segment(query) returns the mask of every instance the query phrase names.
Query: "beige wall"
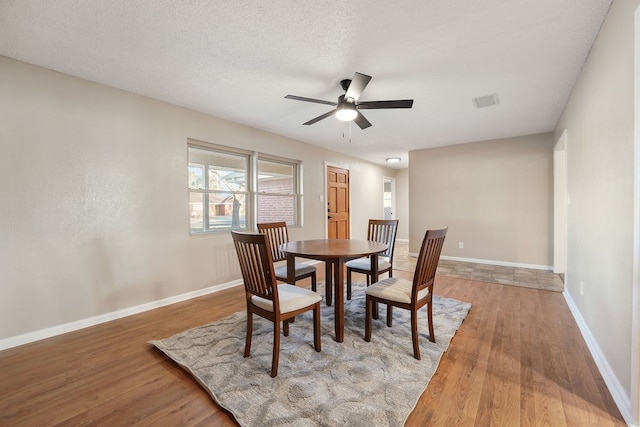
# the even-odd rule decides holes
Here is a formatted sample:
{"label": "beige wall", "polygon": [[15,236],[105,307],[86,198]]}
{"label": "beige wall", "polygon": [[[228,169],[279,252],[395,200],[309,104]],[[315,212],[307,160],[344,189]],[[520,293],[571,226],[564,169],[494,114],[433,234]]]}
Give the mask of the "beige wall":
{"label": "beige wall", "polygon": [[[553,169],[552,134],[539,134],[527,136],[414,151],[410,152],[409,185],[410,211],[410,252],[417,253],[426,229],[448,226],[449,229],[442,256],[549,267],[552,262],[552,175]],[[458,242],[463,242],[465,248],[459,249]]]}
{"label": "beige wall", "polygon": [[394,217],[399,220],[398,226],[397,239],[409,240],[409,209],[410,205],[409,200],[409,169],[401,169],[396,171],[396,217]]}
{"label": "beige wall", "polygon": [[[628,400],[630,395],[631,370],[633,263],[634,93],[634,11],[640,2],[636,0],[615,0],[595,42],[555,132],[556,139],[566,128],[567,132],[568,240],[566,263],[566,288]],[[584,292],[580,294],[580,283],[584,284]]]}
{"label": "beige wall", "polygon": [[352,191],[352,229],[366,229],[366,220],[382,213],[382,175],[394,176],[396,171],[303,143],[90,82],[0,57],[0,237],[0,340],[237,280],[241,276],[229,234],[190,237],[189,232],[187,185],[187,138],[234,146],[302,160],[304,173],[304,227],[290,230],[293,239],[325,236],[326,202],[320,200],[324,193],[324,173],[326,161],[350,168],[352,188],[365,187],[370,182],[380,183],[379,197],[371,198],[369,191]]}

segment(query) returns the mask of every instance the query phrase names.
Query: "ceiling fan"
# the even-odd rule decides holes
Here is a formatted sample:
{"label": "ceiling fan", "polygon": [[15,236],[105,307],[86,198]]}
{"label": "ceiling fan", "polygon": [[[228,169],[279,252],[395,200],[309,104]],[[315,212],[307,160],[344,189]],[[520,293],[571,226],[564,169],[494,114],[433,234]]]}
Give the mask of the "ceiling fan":
{"label": "ceiling fan", "polygon": [[338,97],[338,102],[334,102],[315,99],[292,95],[286,95],[285,98],[288,99],[317,103],[334,106],[337,108],[303,123],[303,125],[311,125],[330,116],[335,114],[338,119],[344,121],[354,121],[361,129],[365,129],[373,125],[357,110],[368,109],[386,109],[411,108],[413,104],[413,99],[403,100],[370,101],[358,102],[359,98],[371,79],[373,77],[356,72],[352,79],[345,79],[340,82],[342,89],[345,90],[345,94]]}

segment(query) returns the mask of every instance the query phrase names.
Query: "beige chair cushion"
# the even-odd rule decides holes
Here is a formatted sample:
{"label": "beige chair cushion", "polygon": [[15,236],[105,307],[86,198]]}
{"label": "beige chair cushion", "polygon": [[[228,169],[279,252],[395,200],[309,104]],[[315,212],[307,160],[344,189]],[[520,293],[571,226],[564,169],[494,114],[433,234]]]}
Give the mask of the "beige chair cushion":
{"label": "beige chair cushion", "polygon": [[[304,288],[299,287],[288,284],[278,284],[278,294],[280,305],[280,312],[285,313],[297,310],[314,304],[321,301],[321,296],[317,293]],[[254,295],[252,298],[252,302],[257,306],[269,311],[273,311],[273,305],[272,301]]]}
{"label": "beige chair cushion", "polygon": [[[315,272],[316,268],[313,265],[300,263],[295,263],[295,275],[296,277],[310,273]],[[287,276],[287,265],[279,266],[274,268],[275,272],[277,278],[281,280],[286,280]]]}
{"label": "beige chair cushion", "polygon": [[[413,282],[403,279],[394,277],[381,280],[366,288],[365,293],[372,296],[388,300],[404,303],[411,303],[411,297]],[[422,289],[418,295],[418,300],[422,299],[428,295],[429,291],[428,289]]]}
{"label": "beige chair cushion", "polygon": [[[347,268],[351,268],[361,270],[365,270],[370,271],[371,267],[371,260],[366,257],[355,259],[346,263]],[[378,270],[385,270],[391,267],[391,263],[389,261],[387,257],[378,257]]]}

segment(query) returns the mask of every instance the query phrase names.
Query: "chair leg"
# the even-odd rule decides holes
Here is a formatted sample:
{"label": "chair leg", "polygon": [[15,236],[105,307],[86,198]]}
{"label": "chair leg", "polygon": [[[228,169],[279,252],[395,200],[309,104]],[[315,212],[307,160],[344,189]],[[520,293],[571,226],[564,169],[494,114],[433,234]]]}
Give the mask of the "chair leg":
{"label": "chair leg", "polygon": [[282,321],[283,327],[283,332],[284,336],[288,336],[289,334],[289,327],[290,319],[289,319]]}
{"label": "chair leg", "polygon": [[436,342],[435,337],[433,324],[432,311],[432,304],[430,301],[427,305],[428,327],[429,325],[429,337],[430,341],[434,343]]}
{"label": "chair leg", "polygon": [[252,342],[252,323],[253,315],[251,312],[247,311],[247,318],[246,337],[245,344],[244,357],[248,357],[250,355],[250,351]]}
{"label": "chair leg", "polygon": [[[378,302],[374,302],[373,304],[372,317],[374,319],[378,319],[379,317],[379,313],[378,306],[379,306]],[[366,285],[369,286],[370,286],[371,280],[371,276],[367,274],[366,277]]]}
{"label": "chair leg", "polygon": [[417,322],[418,324],[417,315],[417,310],[411,310],[411,330],[413,346],[414,357],[419,360],[421,359],[418,338],[418,333]]}
{"label": "chair leg", "polygon": [[372,311],[372,315],[373,319],[378,319],[379,317],[379,311],[378,306],[379,308],[379,303],[374,301]]}
{"label": "chair leg", "polygon": [[365,320],[365,334],[364,338],[366,342],[370,342],[371,338],[372,328],[372,305],[373,303],[367,295],[366,299]]}
{"label": "chair leg", "polygon": [[272,363],[271,376],[272,378],[277,376],[278,367],[279,359],[280,335],[280,325],[278,321],[275,321],[274,324],[273,350]]}
{"label": "chair leg", "polygon": [[312,291],[316,292],[317,290],[317,286],[316,273],[314,272],[311,277],[311,285]]}
{"label": "chair leg", "polygon": [[347,289],[346,293],[347,297],[347,300],[351,300],[352,294],[352,272],[350,268],[347,268],[347,279],[346,277]]}
{"label": "chair leg", "polygon": [[314,342],[316,352],[321,352],[321,332],[320,319],[321,315],[320,310],[320,303],[317,303],[313,311],[314,331]]}
{"label": "chair leg", "polygon": [[387,325],[388,327],[392,327],[392,315],[393,306],[389,304],[387,304]]}

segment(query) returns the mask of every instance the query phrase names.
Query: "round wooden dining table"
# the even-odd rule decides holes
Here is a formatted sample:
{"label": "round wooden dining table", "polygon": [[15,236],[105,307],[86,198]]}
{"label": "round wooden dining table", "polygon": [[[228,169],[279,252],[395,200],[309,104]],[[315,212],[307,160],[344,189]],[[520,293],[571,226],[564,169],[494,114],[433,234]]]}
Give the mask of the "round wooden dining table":
{"label": "round wooden dining table", "polygon": [[326,301],[327,305],[332,305],[332,292],[335,291],[335,302],[334,309],[336,342],[344,342],[344,263],[350,260],[362,257],[369,256],[371,260],[372,283],[378,280],[378,255],[387,249],[387,245],[383,243],[365,240],[341,239],[316,239],[310,240],[291,241],[280,246],[281,250],[287,254],[287,283],[295,283],[295,256],[325,261],[325,275]]}

